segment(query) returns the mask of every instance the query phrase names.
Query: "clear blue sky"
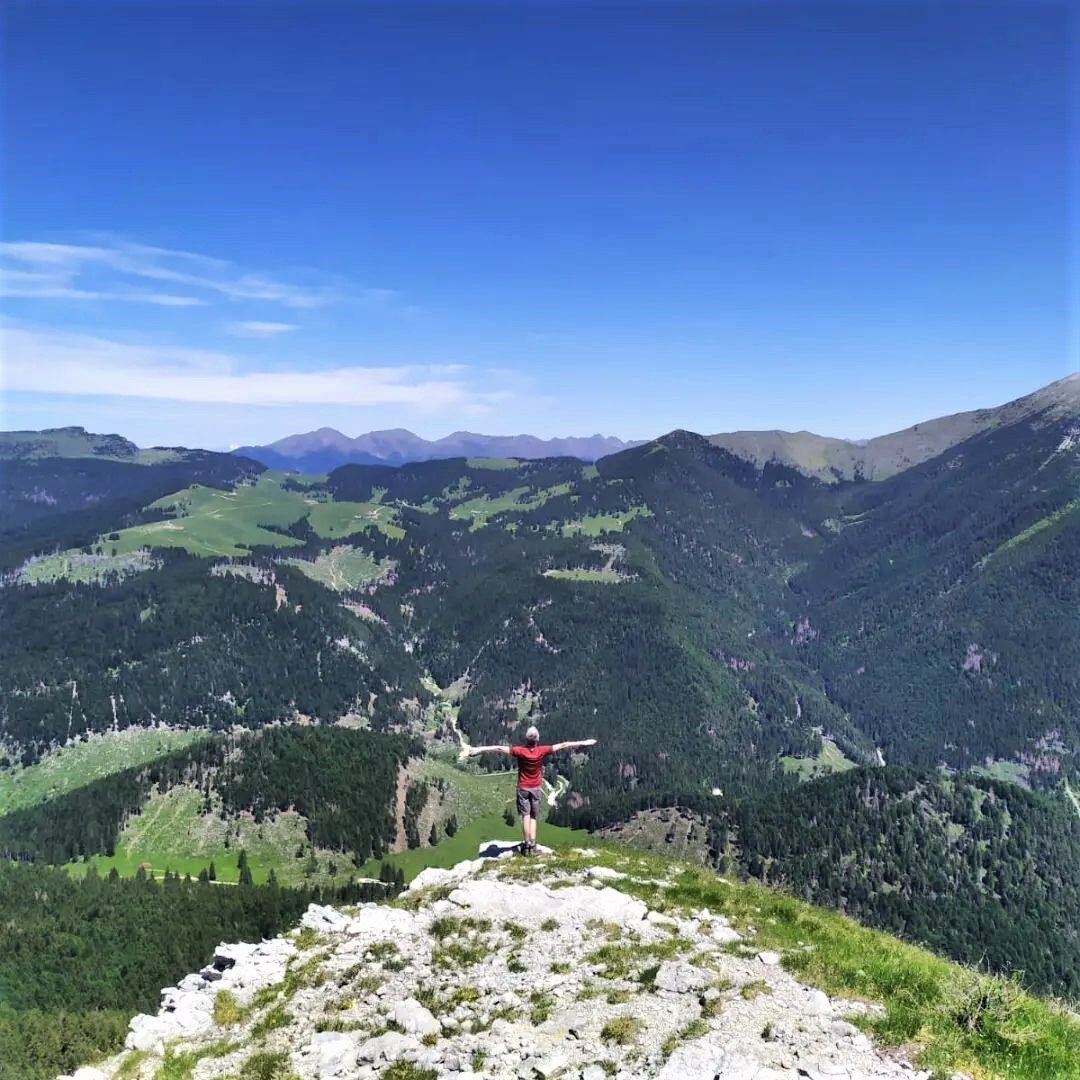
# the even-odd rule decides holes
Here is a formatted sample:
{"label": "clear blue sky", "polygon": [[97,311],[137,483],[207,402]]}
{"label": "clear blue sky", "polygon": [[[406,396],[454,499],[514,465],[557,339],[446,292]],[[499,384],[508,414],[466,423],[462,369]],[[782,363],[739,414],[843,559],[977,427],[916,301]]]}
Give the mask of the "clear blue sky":
{"label": "clear blue sky", "polygon": [[4,427],[78,424],[151,442],[225,447],[331,424],[349,433],[400,425],[434,437],[461,428],[497,433],[654,435],[679,426],[704,432],[776,426],[860,438],[942,413],[1002,402],[1076,368],[1069,324],[1069,63],[1069,5],[934,3],[581,4],[57,3],[15,0],[4,15]]}

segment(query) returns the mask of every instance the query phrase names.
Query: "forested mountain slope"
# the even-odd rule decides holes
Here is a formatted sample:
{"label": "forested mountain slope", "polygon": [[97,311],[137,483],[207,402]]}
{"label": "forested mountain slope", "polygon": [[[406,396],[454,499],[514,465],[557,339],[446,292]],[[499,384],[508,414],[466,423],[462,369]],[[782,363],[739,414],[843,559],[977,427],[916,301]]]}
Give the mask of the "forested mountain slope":
{"label": "forested mountain slope", "polygon": [[[1077,941],[1067,933],[1046,939],[1080,903],[1080,840],[1059,782],[1080,772],[1078,613],[1080,609],[1080,405],[1072,379],[1006,408],[948,451],[880,482],[825,483],[783,463],[753,463],[684,431],[588,464],[572,458],[442,460],[399,467],[348,465],[324,477],[286,477],[226,455],[187,456],[159,465],[47,457],[13,462],[55,476],[56,526],[26,516],[18,536],[1,545],[0,732],[6,757],[28,762],[79,733],[161,722],[227,730],[301,720],[367,726],[377,733],[421,733],[429,744],[512,741],[530,721],[551,741],[595,736],[598,746],[552,764],[568,787],[557,814],[565,824],[604,825],[657,805],[689,806],[710,821],[712,855],[969,958],[984,944],[991,964],[1023,967],[1033,983],[1076,993]],[[129,471],[103,474],[89,509],[81,494],[85,466]],[[1025,783],[1034,793],[988,787],[971,769]],[[924,897],[933,894],[944,918],[932,922]],[[132,476],[158,477],[143,496]],[[896,882],[907,871],[929,891]],[[853,797],[880,784],[881,798]],[[830,781],[834,767],[860,768]]]}
{"label": "forested mountain slope", "polygon": [[875,486],[839,492],[831,527],[836,533],[817,558],[793,578],[792,586],[810,628],[801,651],[824,676],[830,693],[883,749],[887,760],[933,765],[943,761],[962,769],[992,759],[1015,762],[1034,780],[1053,782],[1062,771],[1075,774],[1080,743],[1080,626],[1080,407],[1070,417],[1039,416],[979,435],[940,457]]}

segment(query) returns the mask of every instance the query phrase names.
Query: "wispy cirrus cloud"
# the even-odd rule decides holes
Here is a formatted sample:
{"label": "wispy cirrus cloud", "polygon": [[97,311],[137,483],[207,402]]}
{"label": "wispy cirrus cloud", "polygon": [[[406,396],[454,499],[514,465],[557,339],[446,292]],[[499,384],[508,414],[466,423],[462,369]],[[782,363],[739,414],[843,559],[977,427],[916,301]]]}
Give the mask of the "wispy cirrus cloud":
{"label": "wispy cirrus cloud", "polygon": [[341,282],[289,280],[243,269],[230,261],[191,252],[117,240],[93,244],[76,244],[23,241],[0,242],[0,296],[62,300],[117,300],[175,307],[204,306],[216,300],[258,302],[298,310],[317,308],[349,300],[374,309],[392,309],[402,303],[397,290],[360,287]]}
{"label": "wispy cirrus cloud", "polygon": [[278,336],[299,329],[298,325],[293,323],[258,321],[232,322],[227,328],[231,335],[241,337],[269,338]]}
{"label": "wispy cirrus cloud", "polygon": [[77,284],[74,271],[60,268],[34,271],[26,271],[0,265],[0,297],[85,301],[116,301],[144,303],[165,307],[189,307],[204,306],[206,301],[197,297],[133,288],[90,288]]}
{"label": "wispy cirrus cloud", "polygon": [[15,327],[3,331],[5,363],[0,373],[0,388],[5,392],[164,400],[173,402],[259,406],[337,405],[342,406],[394,405],[423,410],[483,415],[512,396],[513,392],[492,383],[491,377],[460,365],[342,366],[312,370],[263,370],[226,353],[186,348],[142,346],[89,335]]}

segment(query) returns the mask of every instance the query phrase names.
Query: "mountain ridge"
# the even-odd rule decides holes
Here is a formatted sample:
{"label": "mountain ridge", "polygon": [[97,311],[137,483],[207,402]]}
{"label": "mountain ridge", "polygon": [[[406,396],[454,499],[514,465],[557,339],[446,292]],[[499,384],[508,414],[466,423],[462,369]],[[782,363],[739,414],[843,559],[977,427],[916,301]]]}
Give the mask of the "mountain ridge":
{"label": "mountain ridge", "polygon": [[461,429],[436,440],[427,440],[404,428],[374,430],[352,438],[333,428],[322,427],[309,432],[290,435],[264,446],[249,445],[236,448],[232,453],[259,461],[271,468],[320,473],[348,464],[399,465],[460,457],[538,459],[548,457],[574,457],[588,461],[641,444],[643,440],[624,441],[613,436],[602,435],[543,438],[527,434],[490,436]]}
{"label": "mountain ridge", "polygon": [[723,433],[707,436],[714,443],[761,467],[768,462],[787,464],[828,483],[858,480],[880,481],[917,465],[978,434],[1043,413],[1049,419],[1080,408],[1080,373],[1072,373],[1031,393],[998,406],[964,411],[920,422],[898,431],[867,439],[847,440],[820,435],[806,430],[792,432],[776,429]]}

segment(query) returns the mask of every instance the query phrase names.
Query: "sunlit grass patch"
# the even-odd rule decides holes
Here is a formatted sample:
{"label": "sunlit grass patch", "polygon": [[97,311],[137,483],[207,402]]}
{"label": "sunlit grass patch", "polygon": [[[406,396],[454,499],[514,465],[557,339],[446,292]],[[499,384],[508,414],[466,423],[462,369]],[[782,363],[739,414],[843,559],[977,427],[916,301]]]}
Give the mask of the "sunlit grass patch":
{"label": "sunlit grass patch", "polygon": [[621,1046],[625,1046],[633,1042],[644,1029],[644,1024],[638,1018],[631,1016],[620,1016],[611,1019],[601,1028],[600,1039],[605,1042],[611,1042]]}
{"label": "sunlit grass patch", "polygon": [[213,1020],[219,1026],[232,1026],[240,1022],[244,1017],[244,1010],[240,1005],[235,996],[228,990],[221,990],[215,996],[213,1007]]}
{"label": "sunlit grass patch", "polygon": [[746,1000],[752,1000],[759,996],[771,994],[771,989],[765,981],[760,979],[755,979],[742,984],[739,988],[739,995]]}

